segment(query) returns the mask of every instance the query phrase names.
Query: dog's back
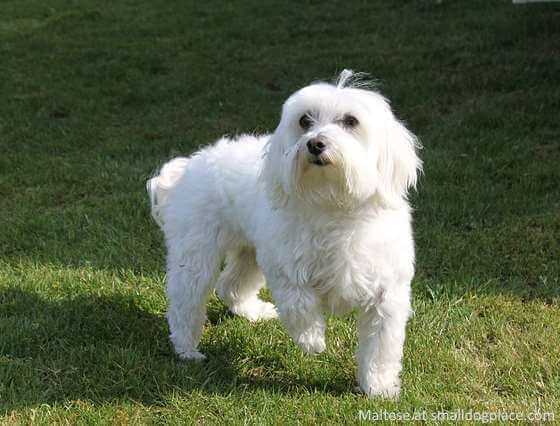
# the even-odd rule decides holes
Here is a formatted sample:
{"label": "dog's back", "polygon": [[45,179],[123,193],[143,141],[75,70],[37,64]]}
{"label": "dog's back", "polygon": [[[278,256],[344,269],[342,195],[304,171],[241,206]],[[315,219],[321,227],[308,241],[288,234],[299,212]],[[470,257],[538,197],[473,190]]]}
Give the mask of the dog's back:
{"label": "dog's back", "polygon": [[240,209],[253,207],[249,201],[254,199],[253,193],[258,190],[257,181],[265,146],[268,136],[242,135],[236,139],[224,138],[188,157],[177,157],[164,164],[157,175],[147,181],[146,186],[151,205],[151,213],[154,219],[162,229],[168,224],[167,206],[175,206],[170,209],[183,215],[188,212],[193,213],[192,209],[202,214],[209,215],[223,209],[232,202],[241,204]]}

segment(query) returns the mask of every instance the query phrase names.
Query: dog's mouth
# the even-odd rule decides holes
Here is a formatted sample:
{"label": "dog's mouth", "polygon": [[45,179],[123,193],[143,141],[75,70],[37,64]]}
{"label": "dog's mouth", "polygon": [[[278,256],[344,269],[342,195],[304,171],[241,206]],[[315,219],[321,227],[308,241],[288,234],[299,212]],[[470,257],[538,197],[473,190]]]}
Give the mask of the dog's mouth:
{"label": "dog's mouth", "polygon": [[324,166],[331,164],[331,160],[328,157],[321,155],[317,156],[312,156],[308,157],[308,163],[313,164],[321,167]]}

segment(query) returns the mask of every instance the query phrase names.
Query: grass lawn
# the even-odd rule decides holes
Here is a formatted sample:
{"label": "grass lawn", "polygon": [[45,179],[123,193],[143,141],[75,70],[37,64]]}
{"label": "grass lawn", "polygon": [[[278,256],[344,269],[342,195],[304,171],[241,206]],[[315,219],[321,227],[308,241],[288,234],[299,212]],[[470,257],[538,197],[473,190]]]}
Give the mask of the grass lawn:
{"label": "grass lawn", "polygon": [[[0,413],[6,423],[66,423],[236,422],[358,422],[360,410],[403,412],[458,410],[555,413],[560,419],[560,3],[514,6],[508,1],[307,1],[236,2],[167,0],[101,2],[92,0],[2,0],[0,18]],[[402,395],[399,401],[370,400],[354,392],[355,318],[329,319],[328,351],[316,357],[303,356],[277,321],[254,324],[233,316],[213,297],[201,350],[210,356],[206,363],[194,365],[176,360],[166,336],[163,237],[150,217],[143,183],[170,156],[186,154],[226,133],[272,131],[285,97],[312,80],[332,77],[344,67],[372,73],[400,116],[422,140],[425,174],[413,199],[418,254],[417,273],[413,286],[415,315],[409,324],[405,354]]]}

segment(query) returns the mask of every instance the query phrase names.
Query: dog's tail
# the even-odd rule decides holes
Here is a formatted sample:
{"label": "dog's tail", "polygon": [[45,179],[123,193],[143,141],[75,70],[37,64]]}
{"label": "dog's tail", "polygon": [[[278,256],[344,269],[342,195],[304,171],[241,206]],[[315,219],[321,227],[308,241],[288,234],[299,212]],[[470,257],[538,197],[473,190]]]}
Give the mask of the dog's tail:
{"label": "dog's tail", "polygon": [[177,157],[164,165],[159,172],[160,173],[147,181],[146,186],[150,201],[151,207],[151,215],[161,228],[164,224],[162,210],[165,206],[169,192],[175,185],[184,173],[190,159],[183,157]]}

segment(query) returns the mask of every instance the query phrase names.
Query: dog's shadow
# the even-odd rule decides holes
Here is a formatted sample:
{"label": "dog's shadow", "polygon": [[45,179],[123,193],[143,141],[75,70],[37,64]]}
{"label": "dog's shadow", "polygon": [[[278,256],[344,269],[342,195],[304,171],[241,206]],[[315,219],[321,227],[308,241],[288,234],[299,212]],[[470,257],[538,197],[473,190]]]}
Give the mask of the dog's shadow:
{"label": "dog's shadow", "polygon": [[[200,363],[178,361],[169,343],[167,325],[163,314],[152,313],[131,296],[80,296],[51,300],[21,289],[11,288],[0,293],[0,332],[3,337],[0,343],[0,361],[4,369],[3,377],[5,393],[2,397],[1,411],[6,412],[16,408],[80,400],[96,404],[122,399],[130,399],[149,405],[160,405],[175,392],[203,391],[210,394],[229,393],[237,387],[266,389],[272,392],[290,394],[300,392],[302,388],[335,394],[349,392],[353,382],[347,378],[336,377],[314,382],[307,377],[284,374],[282,369],[290,363],[290,354],[270,350],[251,359],[247,353],[251,343],[243,333],[203,341],[202,349],[208,356],[208,361]],[[232,317],[222,305],[211,302],[208,316],[212,327],[220,327],[223,322],[242,320]],[[251,369],[246,369],[249,358]]]}

